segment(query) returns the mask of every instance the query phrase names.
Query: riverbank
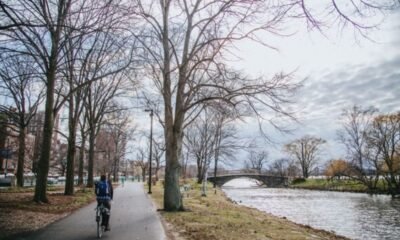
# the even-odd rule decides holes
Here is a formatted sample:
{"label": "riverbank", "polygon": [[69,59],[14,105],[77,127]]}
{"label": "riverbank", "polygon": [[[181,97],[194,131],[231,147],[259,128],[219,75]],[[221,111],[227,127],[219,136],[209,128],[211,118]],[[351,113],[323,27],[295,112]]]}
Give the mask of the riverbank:
{"label": "riverbank", "polygon": [[75,196],[64,196],[64,186],[57,187],[49,187],[48,192],[49,204],[38,204],[33,201],[33,188],[13,188],[0,190],[0,239],[10,239],[16,234],[20,235],[35,231],[44,227],[51,223],[68,215],[72,212],[94,201],[95,198],[93,189],[83,188],[75,188]]}
{"label": "riverbank", "polygon": [[[346,239],[333,233],[321,230],[312,229],[311,227],[294,223],[289,221],[284,218],[280,218],[249,207],[241,206],[229,200],[221,190],[217,189],[215,194],[213,189],[210,184],[205,198],[201,196],[200,185],[191,182],[191,189],[184,193],[184,206],[186,211],[173,213],[160,211],[171,239],[176,240],[186,239],[201,240],[205,239],[210,240],[231,239],[229,240],[259,239]],[[152,197],[160,210],[162,207],[163,191],[162,184],[157,184],[153,189]]]}
{"label": "riverbank", "polygon": [[329,231],[333,231],[337,234],[353,239],[357,239],[361,240],[366,239],[376,240],[383,239],[397,239],[400,234],[399,216],[400,208],[400,199],[394,199],[389,195],[383,195],[334,191],[323,191],[303,189],[273,188],[258,187],[255,183],[247,179],[236,179],[224,185],[223,190],[227,196],[243,205],[256,208],[262,211],[278,216],[286,217],[295,223],[306,224],[317,229],[323,229]]}
{"label": "riverbank", "polygon": [[[301,189],[313,190],[328,191],[349,192],[360,193],[371,193],[366,186],[356,181],[349,179],[334,179],[330,180],[326,179],[297,179],[297,181],[294,181],[288,188]],[[372,193],[377,194],[384,194],[388,195],[389,193],[385,188],[385,187],[381,181],[377,186],[377,190]]]}

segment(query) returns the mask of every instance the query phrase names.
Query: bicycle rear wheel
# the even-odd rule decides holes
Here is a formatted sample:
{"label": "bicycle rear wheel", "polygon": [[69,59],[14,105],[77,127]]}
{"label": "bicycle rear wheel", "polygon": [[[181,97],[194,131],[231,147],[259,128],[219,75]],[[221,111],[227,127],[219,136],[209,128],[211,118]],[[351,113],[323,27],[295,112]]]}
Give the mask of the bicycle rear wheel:
{"label": "bicycle rear wheel", "polygon": [[100,238],[102,237],[104,230],[104,226],[102,226],[102,219],[103,217],[101,213],[100,212],[98,216],[97,220],[98,218],[97,225],[97,237]]}

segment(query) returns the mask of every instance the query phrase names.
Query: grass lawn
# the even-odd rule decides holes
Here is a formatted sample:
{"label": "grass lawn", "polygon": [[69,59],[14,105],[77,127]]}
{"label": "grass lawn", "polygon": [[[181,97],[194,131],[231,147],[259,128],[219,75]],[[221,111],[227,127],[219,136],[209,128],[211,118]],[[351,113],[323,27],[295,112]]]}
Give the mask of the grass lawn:
{"label": "grass lawn", "polygon": [[73,196],[64,196],[64,187],[60,187],[50,186],[48,192],[49,204],[39,204],[33,201],[34,188],[11,188],[6,190],[2,189],[0,193],[0,240],[7,238],[13,235],[33,231],[39,229],[67,215],[71,212],[95,200],[94,190],[90,188],[76,188],[75,195]]}
{"label": "grass lawn", "polygon": [[[253,239],[251,240],[272,239],[345,239],[326,231],[316,230],[309,227],[293,223],[285,219],[273,216],[254,209],[238,205],[229,201],[219,188],[214,195],[214,190],[209,184],[208,188],[207,197],[201,197],[200,185],[190,181],[192,189],[184,194],[184,205],[187,211],[181,212],[168,212],[160,211],[162,216],[166,222],[170,232],[176,233],[175,239],[206,240],[220,240],[225,239],[236,240]],[[163,189],[162,184],[158,183],[153,189],[153,194],[151,195],[159,208],[162,209]]]}

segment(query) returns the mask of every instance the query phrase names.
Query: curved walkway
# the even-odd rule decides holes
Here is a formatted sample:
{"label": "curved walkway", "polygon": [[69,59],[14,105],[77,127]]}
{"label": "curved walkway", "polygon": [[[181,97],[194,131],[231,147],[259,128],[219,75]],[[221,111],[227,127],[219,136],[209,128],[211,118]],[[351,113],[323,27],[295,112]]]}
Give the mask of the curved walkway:
{"label": "curved walkway", "polygon": [[[114,201],[112,202],[110,223],[111,225],[111,231],[107,232],[103,235],[102,239],[128,240],[162,240],[166,239],[164,231],[158,215],[155,208],[143,188],[143,183],[137,183],[125,182],[125,186],[114,189]],[[45,239],[54,240],[73,240],[78,239],[82,240],[97,239],[96,235],[95,208],[97,203],[93,203],[75,212],[69,216],[48,226],[26,237],[16,238],[20,240],[26,239],[33,240]]]}

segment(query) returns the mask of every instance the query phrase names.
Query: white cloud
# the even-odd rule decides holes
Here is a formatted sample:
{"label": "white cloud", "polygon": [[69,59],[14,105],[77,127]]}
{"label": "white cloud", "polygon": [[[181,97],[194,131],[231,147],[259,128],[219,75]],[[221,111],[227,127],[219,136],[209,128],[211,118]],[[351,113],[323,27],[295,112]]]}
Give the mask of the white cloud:
{"label": "white cloud", "polygon": [[[370,37],[377,42],[372,42],[365,39],[355,42],[351,35],[344,35],[339,39],[327,39],[315,33],[308,34],[300,31],[295,37],[274,40],[270,43],[281,51],[275,52],[270,49],[264,49],[246,42],[239,46],[239,55],[243,56],[243,60],[233,65],[245,70],[252,74],[271,74],[282,70],[289,71],[298,68],[297,76],[301,79],[307,77],[304,87],[297,93],[295,108],[300,111],[298,115],[301,124],[293,127],[298,129],[291,135],[283,135],[274,130],[270,126],[265,129],[277,144],[273,146],[264,144],[270,153],[271,160],[285,156],[281,151],[283,144],[307,134],[321,137],[328,141],[324,151],[323,159],[328,160],[333,158],[344,157],[344,148],[338,142],[336,132],[340,129],[339,116],[344,108],[348,108],[355,104],[365,106],[373,106],[386,113],[400,111],[400,10],[390,16],[378,31],[371,33]],[[242,136],[251,137],[257,136],[258,127],[254,120],[245,124],[241,123]]]}

